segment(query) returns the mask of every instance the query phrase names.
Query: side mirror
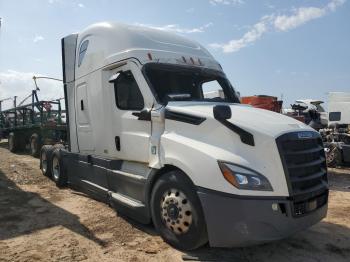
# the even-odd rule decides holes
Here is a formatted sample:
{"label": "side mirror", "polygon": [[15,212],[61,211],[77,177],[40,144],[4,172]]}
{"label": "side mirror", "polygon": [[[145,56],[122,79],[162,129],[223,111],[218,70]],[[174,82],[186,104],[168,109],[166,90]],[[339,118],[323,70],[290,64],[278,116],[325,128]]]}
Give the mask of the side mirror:
{"label": "side mirror", "polygon": [[213,107],[213,114],[215,119],[220,120],[225,120],[230,119],[232,115],[231,108],[227,105],[217,105]]}
{"label": "side mirror", "polygon": [[108,82],[110,83],[114,83],[121,74],[121,72],[117,72],[117,73],[111,76]]}

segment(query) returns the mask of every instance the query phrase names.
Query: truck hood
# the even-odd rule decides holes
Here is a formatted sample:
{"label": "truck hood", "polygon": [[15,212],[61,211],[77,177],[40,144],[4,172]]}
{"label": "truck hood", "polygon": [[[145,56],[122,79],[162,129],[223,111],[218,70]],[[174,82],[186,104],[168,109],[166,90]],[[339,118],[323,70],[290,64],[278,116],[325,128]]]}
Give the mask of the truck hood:
{"label": "truck hood", "polygon": [[[224,103],[230,107],[232,112],[232,117],[228,121],[244,129],[253,133],[260,132],[273,137],[277,137],[283,133],[302,130],[305,131],[315,131],[312,128],[299,121],[285,115],[263,109],[254,108],[248,105]],[[180,102],[169,102],[165,109],[196,116],[204,117],[208,119],[214,119],[213,112],[213,107],[219,103],[205,102],[187,102],[182,101]]]}

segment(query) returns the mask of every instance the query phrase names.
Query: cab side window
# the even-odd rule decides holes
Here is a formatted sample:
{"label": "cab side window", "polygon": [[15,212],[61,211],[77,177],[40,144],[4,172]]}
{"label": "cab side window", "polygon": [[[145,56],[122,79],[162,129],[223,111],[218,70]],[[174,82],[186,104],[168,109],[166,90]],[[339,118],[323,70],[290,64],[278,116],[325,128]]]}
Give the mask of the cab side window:
{"label": "cab side window", "polygon": [[126,71],[121,73],[115,81],[114,84],[115,98],[116,104],[119,109],[126,110],[142,110],[144,107],[144,101],[142,95],[135,79],[130,71]]}
{"label": "cab side window", "polygon": [[81,65],[86,52],[88,47],[89,41],[90,40],[85,40],[81,45],[79,50],[78,65],[80,68],[80,64]]}
{"label": "cab side window", "polygon": [[205,99],[220,98],[225,99],[225,95],[223,90],[220,84],[217,80],[210,80],[212,81],[203,82],[202,84],[202,88],[203,96]]}

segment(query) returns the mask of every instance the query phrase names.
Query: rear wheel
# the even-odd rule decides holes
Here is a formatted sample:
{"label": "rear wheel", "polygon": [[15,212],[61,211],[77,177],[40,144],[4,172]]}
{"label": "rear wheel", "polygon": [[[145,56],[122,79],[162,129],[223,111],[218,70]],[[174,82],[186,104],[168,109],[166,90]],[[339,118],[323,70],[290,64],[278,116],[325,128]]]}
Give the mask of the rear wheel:
{"label": "rear wheel", "polygon": [[154,186],[151,198],[151,207],[152,219],[155,226],[159,233],[166,242],[178,249],[183,250],[193,250],[203,245],[208,241],[205,221],[200,201],[192,183],[181,171],[172,171],[161,176]]}
{"label": "rear wheel", "polygon": [[55,148],[52,154],[52,158],[51,165],[52,178],[58,187],[63,187],[67,185],[68,179],[66,173],[63,168],[61,154],[61,149],[59,148]]}
{"label": "rear wheel", "polygon": [[66,147],[62,144],[56,143],[58,144],[54,144],[53,147],[56,148],[63,149]]}
{"label": "rear wheel", "polygon": [[18,141],[17,141],[14,133],[10,133],[8,137],[8,149],[12,152],[16,152],[18,149]]}
{"label": "rear wheel", "polygon": [[40,142],[40,138],[38,134],[36,133],[32,134],[32,135],[30,139],[30,154],[35,157],[39,156],[40,152],[41,143]]}
{"label": "rear wheel", "polygon": [[52,175],[52,167],[51,169],[52,159],[53,147],[50,145],[45,145],[41,148],[40,157],[40,167],[44,176],[51,177]]}

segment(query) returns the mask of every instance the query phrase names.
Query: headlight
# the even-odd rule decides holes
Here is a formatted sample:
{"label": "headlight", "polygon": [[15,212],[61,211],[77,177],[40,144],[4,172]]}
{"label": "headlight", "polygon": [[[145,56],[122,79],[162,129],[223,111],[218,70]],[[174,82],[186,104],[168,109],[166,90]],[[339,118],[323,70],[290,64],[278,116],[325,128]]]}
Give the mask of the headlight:
{"label": "headlight", "polygon": [[219,166],[225,179],[231,184],[235,186],[235,187],[239,189],[252,190],[269,191],[273,191],[272,187],[267,178],[253,170],[233,164],[219,161]]}

